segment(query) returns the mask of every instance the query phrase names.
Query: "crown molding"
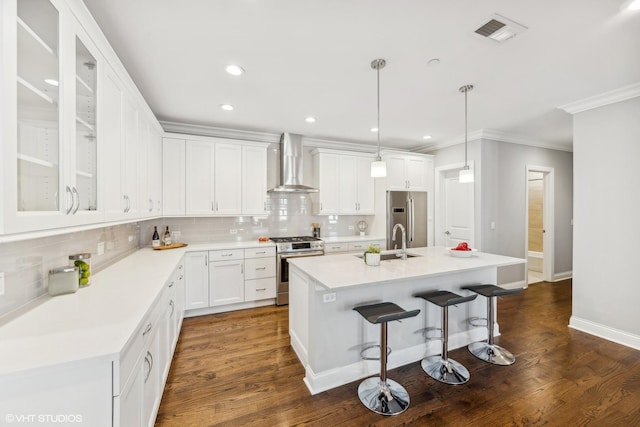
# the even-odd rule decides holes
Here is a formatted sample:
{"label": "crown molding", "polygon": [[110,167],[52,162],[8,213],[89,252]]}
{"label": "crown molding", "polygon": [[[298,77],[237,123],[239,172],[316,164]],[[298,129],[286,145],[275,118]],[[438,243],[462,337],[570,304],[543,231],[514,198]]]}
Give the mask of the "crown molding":
{"label": "crown molding", "polygon": [[[562,145],[545,141],[535,140],[521,135],[513,134],[491,129],[481,129],[468,134],[468,142],[471,142],[482,139],[515,144],[562,151],[572,152],[573,148],[569,143]],[[444,148],[465,143],[463,135],[451,139],[427,146],[417,152],[429,153]]]}
{"label": "crown molding", "polygon": [[279,143],[281,134],[223,128],[208,126],[181,123],[166,121],[159,121],[165,132],[200,136],[204,136],[243,140],[270,143]]}
{"label": "crown molding", "polygon": [[565,111],[571,114],[576,114],[585,111],[600,107],[619,102],[640,96],[640,82],[639,82],[597,95],[593,96],[557,107],[557,108]]}

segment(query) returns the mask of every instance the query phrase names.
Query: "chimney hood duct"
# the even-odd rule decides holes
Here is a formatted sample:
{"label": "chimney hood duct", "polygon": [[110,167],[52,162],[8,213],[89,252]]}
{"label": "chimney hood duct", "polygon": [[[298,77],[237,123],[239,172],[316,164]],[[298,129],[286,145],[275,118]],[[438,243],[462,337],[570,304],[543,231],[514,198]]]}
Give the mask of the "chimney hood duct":
{"label": "chimney hood duct", "polygon": [[302,184],[303,168],[303,154],[302,135],[287,133],[281,135],[280,144],[280,185],[268,191],[270,193],[315,193],[320,190]]}

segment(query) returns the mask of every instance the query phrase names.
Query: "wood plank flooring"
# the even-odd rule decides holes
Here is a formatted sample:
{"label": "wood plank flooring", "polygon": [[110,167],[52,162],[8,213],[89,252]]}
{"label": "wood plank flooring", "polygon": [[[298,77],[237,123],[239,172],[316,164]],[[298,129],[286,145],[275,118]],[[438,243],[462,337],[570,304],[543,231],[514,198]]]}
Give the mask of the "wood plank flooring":
{"label": "wood plank flooring", "polygon": [[450,357],[464,364],[471,373],[471,380],[464,385],[452,386],[439,383],[426,376],[418,362],[390,371],[389,377],[401,383],[409,392],[411,401],[409,409],[399,416],[385,417],[371,412],[362,406],[357,397],[358,381],[311,397],[302,380],[304,371],[289,344],[287,307],[268,307],[185,319],[180,338],[157,419],[156,426],[443,426],[489,426],[640,426],[640,352],[572,329],[567,327],[571,311],[571,281],[552,283],[544,282],[532,285],[523,293],[502,298],[498,303],[498,316],[502,335],[496,341],[514,353],[517,359],[514,365],[506,367],[490,365],[477,359],[464,348],[450,351]]}

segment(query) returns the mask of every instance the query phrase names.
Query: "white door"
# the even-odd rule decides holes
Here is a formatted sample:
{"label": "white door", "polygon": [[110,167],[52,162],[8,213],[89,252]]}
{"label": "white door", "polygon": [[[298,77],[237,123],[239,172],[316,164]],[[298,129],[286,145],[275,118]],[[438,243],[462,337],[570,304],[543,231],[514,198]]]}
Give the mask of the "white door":
{"label": "white door", "polygon": [[471,247],[475,247],[474,242],[474,183],[460,183],[458,177],[460,168],[445,170],[440,172],[440,188],[439,201],[442,222],[440,241],[435,243],[449,247],[454,247],[461,242],[467,242]]}

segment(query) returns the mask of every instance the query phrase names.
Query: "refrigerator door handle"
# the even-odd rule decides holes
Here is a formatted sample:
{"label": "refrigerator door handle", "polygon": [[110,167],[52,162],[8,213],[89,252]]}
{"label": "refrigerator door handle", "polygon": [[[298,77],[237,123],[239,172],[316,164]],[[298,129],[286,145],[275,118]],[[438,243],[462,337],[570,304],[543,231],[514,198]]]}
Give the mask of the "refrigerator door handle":
{"label": "refrigerator door handle", "polygon": [[413,199],[409,197],[408,202],[408,209],[407,228],[408,242],[411,243],[407,246],[411,247],[414,240],[414,206]]}

